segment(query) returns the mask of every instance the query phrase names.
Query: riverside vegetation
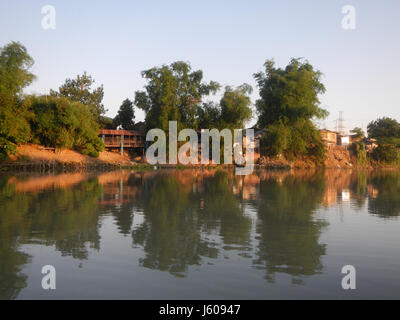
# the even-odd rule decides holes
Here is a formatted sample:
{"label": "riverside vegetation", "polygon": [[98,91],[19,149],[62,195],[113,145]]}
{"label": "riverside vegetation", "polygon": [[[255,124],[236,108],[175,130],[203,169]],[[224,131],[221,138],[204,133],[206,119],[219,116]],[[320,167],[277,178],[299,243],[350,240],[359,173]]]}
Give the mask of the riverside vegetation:
{"label": "riverside vegetation", "polygon": [[[104,94],[104,86],[94,87],[94,79],[85,72],[74,79],[68,79],[56,90],[50,90],[49,94],[41,95],[26,95],[23,90],[35,80],[35,75],[30,72],[34,61],[24,46],[17,42],[12,42],[0,48],[0,160],[5,160],[15,153],[18,145],[29,143],[60,149],[71,149],[92,157],[98,157],[100,152],[104,150],[104,144],[98,136],[98,129],[103,128],[109,129],[144,130],[155,128],[167,130],[169,121],[177,121],[179,130],[186,128],[198,130],[205,128],[212,129],[242,129],[253,116],[250,96],[253,87],[245,83],[237,87],[226,86],[219,101],[215,102],[210,98],[222,88],[217,81],[204,82],[202,70],[192,70],[189,63],[180,61],[142,71],[142,77],[147,81],[144,90],[135,92],[134,102],[125,98],[114,120],[104,115],[107,111],[102,102]],[[263,130],[263,137],[261,141],[261,151],[270,158],[283,157],[289,161],[305,157],[317,165],[323,165],[326,152],[321,136],[313,121],[327,117],[328,111],[320,107],[319,95],[324,93],[326,89],[321,80],[322,73],[314,68],[308,61],[300,59],[292,59],[285,68],[277,68],[272,60],[266,60],[263,71],[253,74],[259,90],[259,99],[255,101],[257,127]],[[365,146],[361,141],[352,147],[359,166],[363,166],[372,161],[394,165],[400,164],[400,125],[397,120],[385,117],[371,122],[368,126],[368,137],[377,139],[379,146],[374,151],[371,157],[367,157]],[[135,122],[135,106],[145,111],[145,122]],[[354,133],[364,135],[361,129],[355,128]]]}

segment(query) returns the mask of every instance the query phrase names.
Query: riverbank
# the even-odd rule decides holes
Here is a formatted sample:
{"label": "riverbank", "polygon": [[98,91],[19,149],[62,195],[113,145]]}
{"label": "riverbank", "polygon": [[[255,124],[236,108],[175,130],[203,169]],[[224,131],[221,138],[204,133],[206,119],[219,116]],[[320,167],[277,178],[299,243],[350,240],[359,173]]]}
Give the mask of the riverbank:
{"label": "riverbank", "polygon": [[[127,154],[122,155],[118,152],[102,151],[97,159],[68,149],[60,150],[54,150],[43,148],[42,146],[31,144],[19,145],[16,154],[11,156],[9,161],[0,162],[0,171],[64,171],[87,170],[111,170],[121,168],[134,168],[140,170],[152,170],[154,166],[142,161],[141,157],[132,158]],[[315,169],[322,168],[349,169],[400,168],[397,166],[392,166],[379,163],[372,161],[368,161],[367,164],[360,166],[351,151],[343,147],[335,147],[327,149],[325,163],[318,164],[310,158],[302,157],[292,161],[282,158],[272,158],[260,157],[255,165],[255,169],[279,170],[302,169]],[[197,168],[201,165],[162,165],[156,167],[163,168]],[[206,167],[229,167],[229,165],[210,165]]]}

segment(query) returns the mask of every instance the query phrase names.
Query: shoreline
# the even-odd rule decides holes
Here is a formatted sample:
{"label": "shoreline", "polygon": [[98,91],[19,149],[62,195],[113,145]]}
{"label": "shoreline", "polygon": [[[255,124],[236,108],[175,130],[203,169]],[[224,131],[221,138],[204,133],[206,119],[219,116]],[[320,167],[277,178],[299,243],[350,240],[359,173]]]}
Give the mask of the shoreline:
{"label": "shoreline", "polygon": [[[32,144],[27,144],[18,146],[16,155],[10,157],[9,161],[0,161],[0,172],[63,172],[86,171],[105,171],[125,169],[138,170],[144,171],[158,169],[204,169],[227,168],[234,168],[233,164],[227,165],[223,164],[193,165],[174,164],[158,165],[152,165],[147,163],[140,157],[133,158],[126,154],[122,155],[116,152],[106,151],[101,152],[98,158],[94,158],[81,154],[76,151],[67,149],[50,151],[45,149],[41,146]],[[277,170],[281,171],[296,170],[350,169],[362,170],[387,169],[400,169],[400,165],[392,165],[375,162],[370,160],[364,165],[357,165],[357,161],[351,151],[340,148],[327,149],[325,162],[321,163],[316,163],[312,158],[300,157],[291,161],[281,158],[275,158],[261,157],[254,166],[254,170]]]}

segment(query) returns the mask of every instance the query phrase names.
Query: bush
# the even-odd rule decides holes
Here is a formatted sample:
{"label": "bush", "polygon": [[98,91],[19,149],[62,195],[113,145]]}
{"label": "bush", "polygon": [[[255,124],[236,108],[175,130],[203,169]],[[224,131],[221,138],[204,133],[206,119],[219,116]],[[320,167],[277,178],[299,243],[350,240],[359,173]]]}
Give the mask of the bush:
{"label": "bush", "polygon": [[63,97],[43,96],[39,97],[30,97],[31,108],[34,114],[31,124],[32,131],[34,136],[42,145],[59,148],[70,148],[91,156],[97,157],[100,151],[104,150],[104,144],[98,136],[99,126],[90,110],[83,104],[76,102],[72,102]]}
{"label": "bush", "polygon": [[284,123],[280,121],[274,124],[268,125],[264,132],[261,142],[261,146],[262,152],[269,156],[277,156],[281,154],[285,156],[288,160],[292,160],[299,156],[308,156],[313,158],[317,162],[322,162],[325,156],[325,149],[319,132],[312,123],[310,120],[300,119],[293,123]]}
{"label": "bush", "polygon": [[356,161],[358,165],[363,166],[367,164],[367,156],[365,144],[362,142],[357,142],[359,143],[355,143],[351,146],[356,156]]}
{"label": "bush", "polygon": [[373,153],[373,157],[375,160],[383,163],[394,164],[400,163],[400,155],[395,145],[389,144],[382,144],[378,146],[378,147],[374,149]]}

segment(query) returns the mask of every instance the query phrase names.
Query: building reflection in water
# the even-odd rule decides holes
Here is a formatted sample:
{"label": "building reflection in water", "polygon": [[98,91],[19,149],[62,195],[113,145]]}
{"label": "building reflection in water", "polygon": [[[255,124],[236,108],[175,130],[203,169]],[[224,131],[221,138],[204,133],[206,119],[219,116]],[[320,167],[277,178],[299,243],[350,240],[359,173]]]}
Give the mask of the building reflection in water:
{"label": "building reflection in water", "polygon": [[[146,172],[119,171],[99,174],[79,173],[40,176],[0,175],[0,299],[14,299],[26,284],[26,276],[21,273],[22,267],[30,262],[29,252],[22,252],[21,245],[30,244],[52,247],[61,254],[81,261],[90,259],[90,253],[94,251],[101,253],[101,229],[103,216],[112,217],[121,235],[132,238],[133,247],[142,249],[143,254],[138,260],[139,266],[168,272],[173,276],[185,277],[190,271],[191,266],[207,266],[206,261],[239,257],[246,259],[250,267],[265,270],[265,280],[274,282],[277,273],[290,274],[293,284],[302,284],[302,277],[321,273],[324,267],[321,259],[326,253],[326,245],[319,240],[327,225],[326,221],[314,218],[318,209],[333,207],[346,203],[357,209],[365,208],[369,213],[385,219],[398,217],[400,213],[400,173],[395,171],[368,172],[347,170],[328,170],[324,172],[257,172],[248,176],[235,176],[231,171],[217,170],[168,170]],[[140,217],[140,224],[134,224],[135,217]]]}

